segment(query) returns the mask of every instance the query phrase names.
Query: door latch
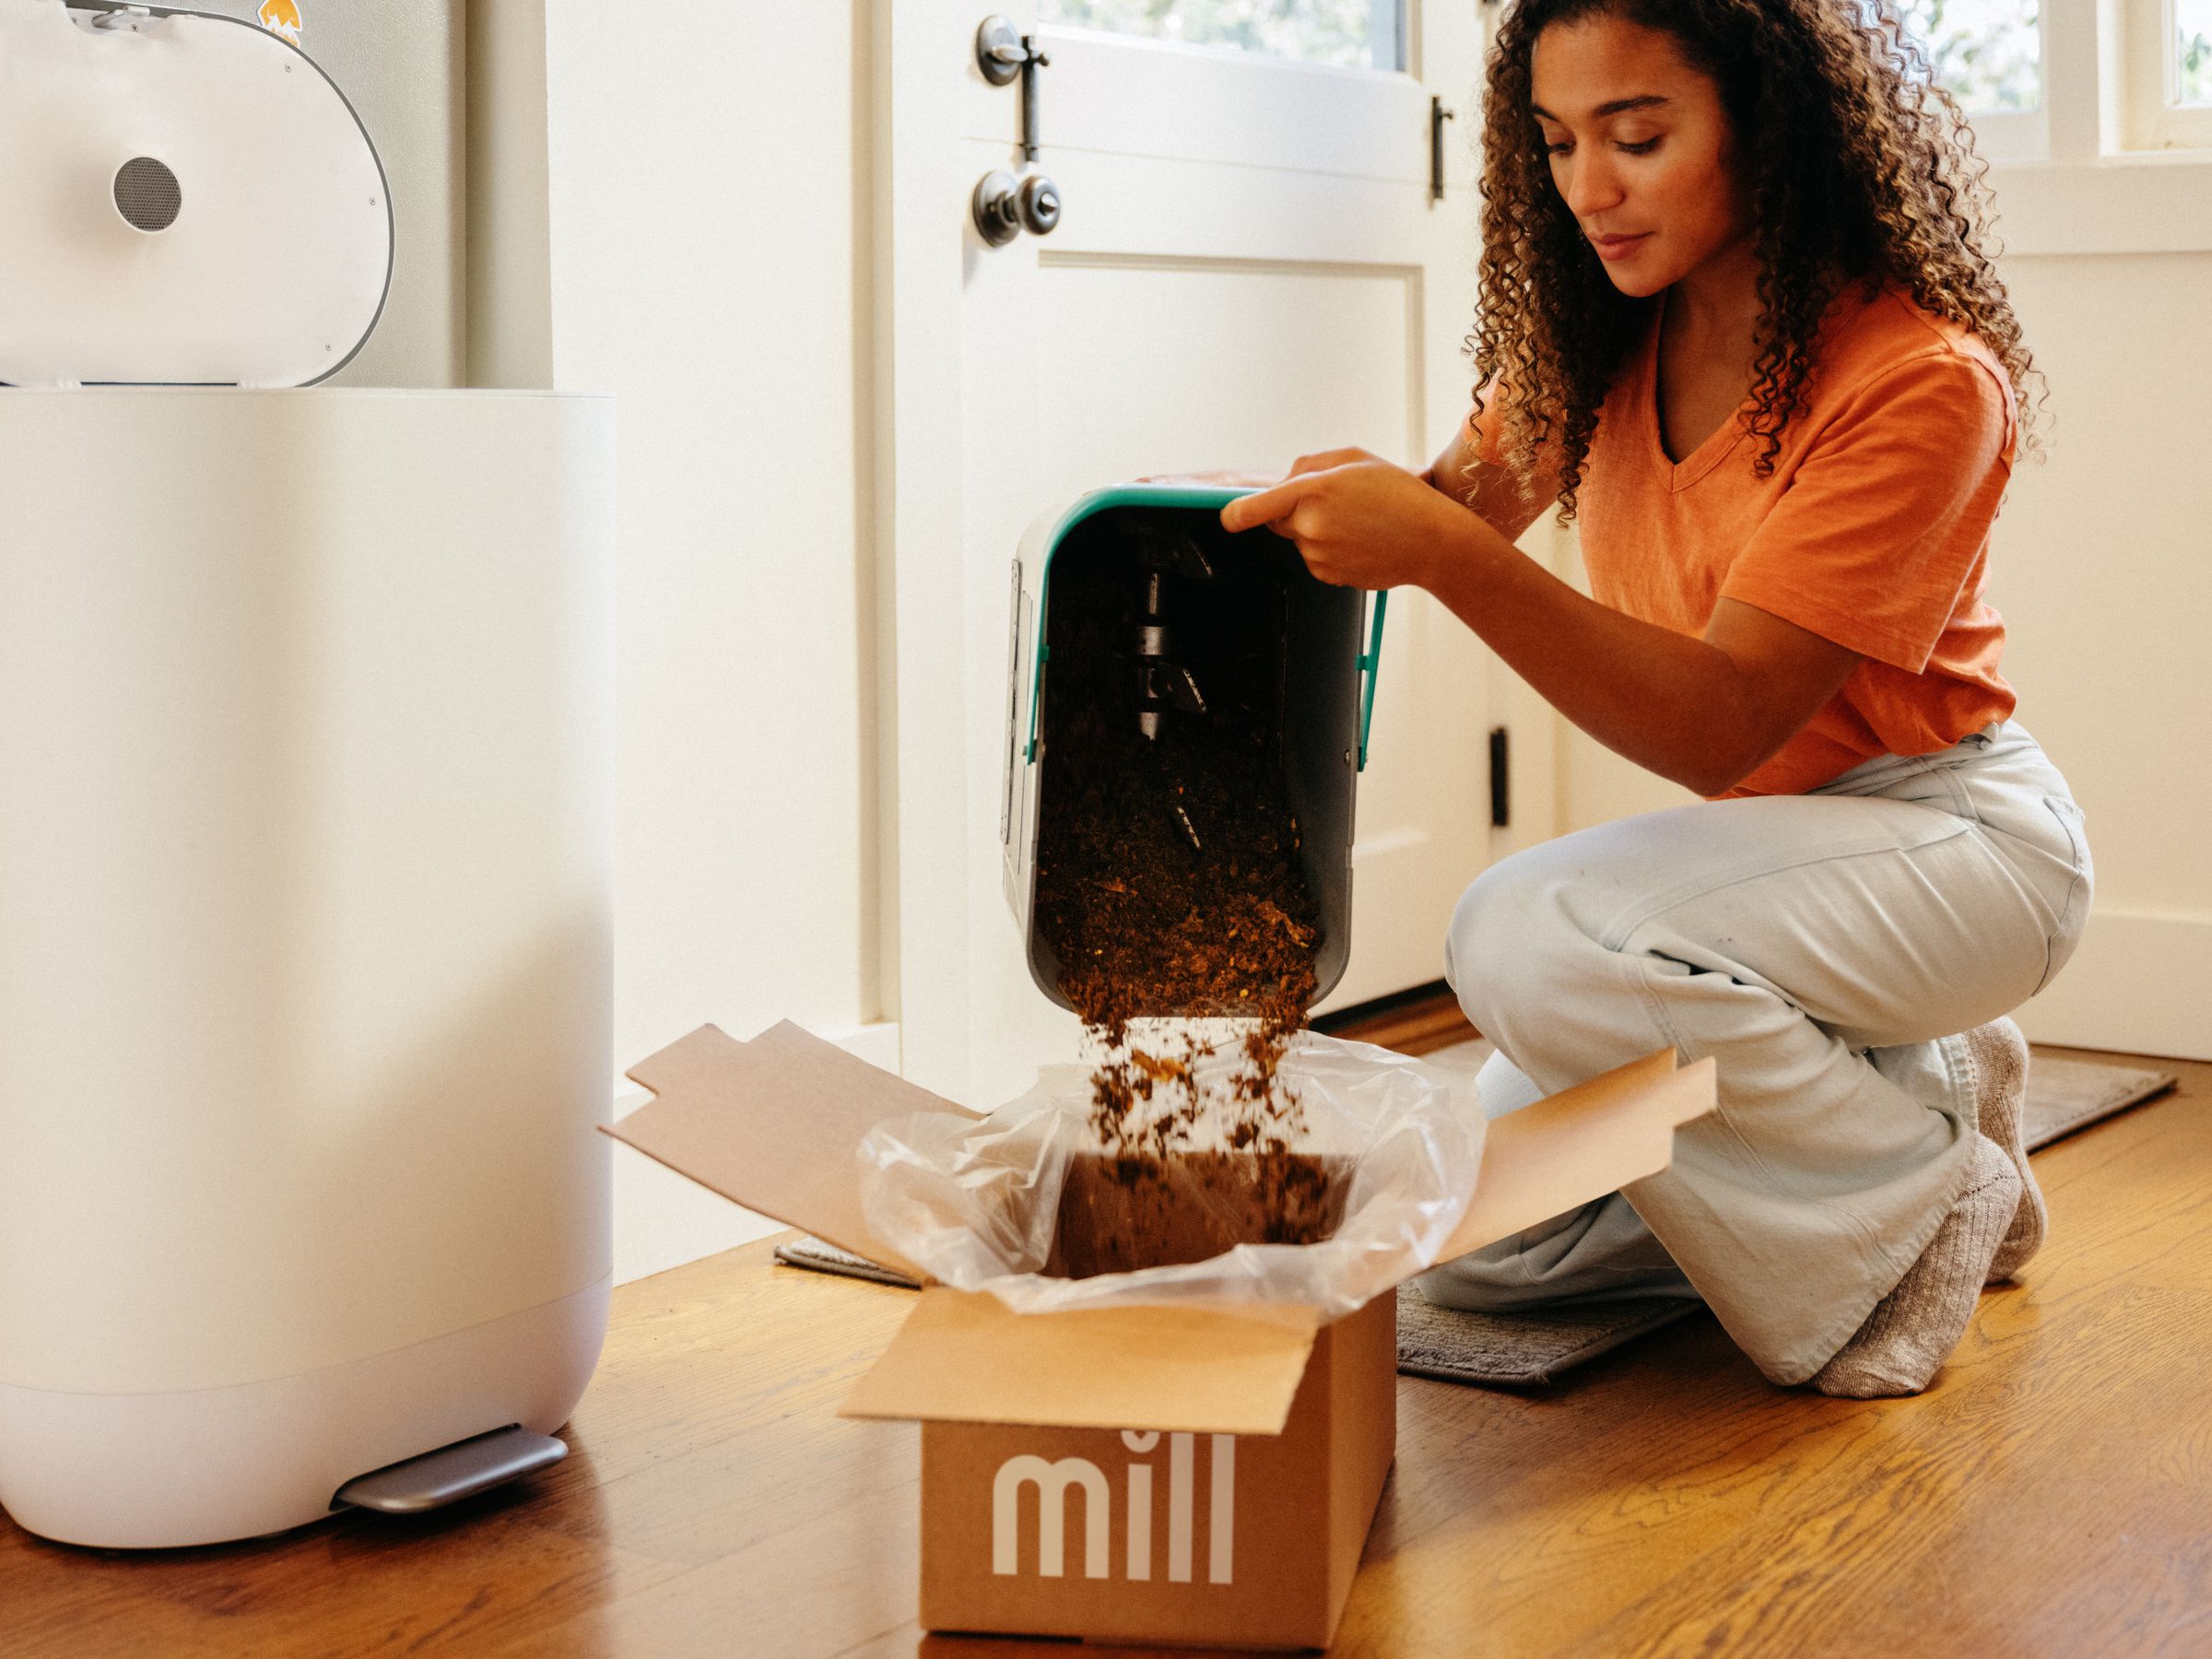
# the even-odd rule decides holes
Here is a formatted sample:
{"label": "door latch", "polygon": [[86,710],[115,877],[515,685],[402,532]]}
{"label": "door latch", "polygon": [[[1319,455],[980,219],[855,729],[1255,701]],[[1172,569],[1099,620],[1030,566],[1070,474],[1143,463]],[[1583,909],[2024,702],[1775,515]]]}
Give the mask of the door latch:
{"label": "door latch", "polygon": [[1051,233],[1061,218],[1061,199],[1056,184],[1033,169],[1039,155],[1037,69],[1050,65],[1050,58],[1031,36],[1021,35],[1006,17],[994,14],[978,27],[974,53],[980,72],[994,87],[1020,83],[1019,143],[1024,171],[1019,176],[995,169],[978,182],[971,198],[971,218],[986,243],[997,247],[1014,240],[1025,229],[1039,235]]}

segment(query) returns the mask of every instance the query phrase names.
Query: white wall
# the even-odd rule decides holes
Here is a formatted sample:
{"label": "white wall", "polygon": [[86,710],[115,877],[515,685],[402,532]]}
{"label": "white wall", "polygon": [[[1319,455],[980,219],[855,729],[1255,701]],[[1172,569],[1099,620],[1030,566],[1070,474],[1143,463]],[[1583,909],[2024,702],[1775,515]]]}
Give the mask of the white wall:
{"label": "white wall", "polygon": [[[616,835],[616,1055],[626,1065],[708,1020],[743,1037],[785,1017],[820,1031],[850,1031],[876,1019],[877,865],[874,737],[873,423],[867,105],[853,91],[869,84],[865,4],[810,8],[792,53],[763,48],[791,35],[792,10],[752,1],[655,17],[600,0],[550,0],[545,8],[551,365],[555,386],[619,395],[618,755]],[[741,1214],[619,1148],[618,1276],[632,1277],[758,1231]],[[879,1033],[860,1045],[895,1066],[895,1035]]]}
{"label": "white wall", "polygon": [[2019,469],[1997,531],[1992,596],[2011,628],[2006,668],[2022,696],[2019,716],[2065,772],[2085,809],[2098,881],[2089,932],[2072,966],[2019,1018],[2037,1040],[2212,1059],[2212,686],[2205,638],[2212,606],[2212,252],[2014,258],[2005,273],[2051,387],[2050,460]]}
{"label": "white wall", "polygon": [[[1546,711],[1554,736],[1555,817],[1560,833],[1641,813],[1695,802],[1698,795],[1613,753],[1569,722]],[[1571,525],[1565,532],[1551,530],[1550,558],[1553,570],[1583,592],[1588,592],[1577,530]],[[1543,548],[1545,531],[1552,523],[1547,516],[1524,538],[1524,546],[1532,550]]]}

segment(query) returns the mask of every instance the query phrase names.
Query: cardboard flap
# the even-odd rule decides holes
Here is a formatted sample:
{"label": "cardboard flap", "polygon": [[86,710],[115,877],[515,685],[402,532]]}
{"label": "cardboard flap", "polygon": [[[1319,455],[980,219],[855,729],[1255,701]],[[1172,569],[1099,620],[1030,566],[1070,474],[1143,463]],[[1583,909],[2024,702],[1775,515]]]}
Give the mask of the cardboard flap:
{"label": "cardboard flap", "polygon": [[747,1043],[708,1024],[641,1062],[627,1074],[656,1097],[605,1132],[727,1198],[915,1277],[927,1277],[870,1234],[862,1213],[855,1147],[875,1125],[924,1111],[976,1115],[784,1021]]}
{"label": "cardboard flap", "polygon": [[1016,1314],[992,1296],[929,1288],[880,1360],[852,1390],[840,1414],[850,1417],[1275,1436],[1282,1432],[1316,1336],[1319,1320],[1308,1311],[1278,1310],[1263,1319],[1158,1305],[1046,1314]]}
{"label": "cardboard flap", "polygon": [[1680,1070],[1671,1049],[1651,1055],[1488,1123],[1475,1199],[1439,1260],[1452,1259],[1540,1223],[1669,1166],[1675,1127],[1714,1108],[1715,1064],[1710,1056]]}

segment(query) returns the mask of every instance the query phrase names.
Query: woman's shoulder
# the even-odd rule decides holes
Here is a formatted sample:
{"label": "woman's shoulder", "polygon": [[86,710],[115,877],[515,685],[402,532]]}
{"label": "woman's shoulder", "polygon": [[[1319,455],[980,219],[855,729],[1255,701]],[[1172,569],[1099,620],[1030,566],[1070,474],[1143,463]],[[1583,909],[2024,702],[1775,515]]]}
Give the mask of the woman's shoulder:
{"label": "woman's shoulder", "polygon": [[1815,359],[1813,396],[1816,401],[1844,401],[1874,389],[1954,385],[1962,399],[1990,403],[2009,420],[2012,398],[2010,382],[1994,354],[1970,326],[1925,309],[1901,286],[1887,283],[1872,288],[1854,281],[1834,299],[1824,320]]}

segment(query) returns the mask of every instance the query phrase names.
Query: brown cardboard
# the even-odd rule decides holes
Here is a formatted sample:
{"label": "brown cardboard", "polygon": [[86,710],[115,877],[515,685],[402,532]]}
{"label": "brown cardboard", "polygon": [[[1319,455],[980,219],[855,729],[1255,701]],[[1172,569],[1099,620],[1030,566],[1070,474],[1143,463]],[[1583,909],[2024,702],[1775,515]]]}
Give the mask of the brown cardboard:
{"label": "brown cardboard", "polygon": [[[930,1287],[878,1365],[858,1382],[843,1409],[850,1414],[923,1421],[923,1621],[929,1629],[1266,1647],[1325,1645],[1344,1606],[1390,1462],[1394,1430],[1394,1298],[1318,1329],[1311,1313],[1268,1309],[1269,1317],[1180,1308],[1138,1308],[1018,1316],[990,1297]],[[857,1144],[871,1127],[918,1111],[962,1111],[785,1024],[745,1044],[704,1027],[629,1073],[657,1097],[607,1132],[730,1198],[910,1273],[912,1266],[870,1235],[863,1215]],[[1674,1128],[1713,1105],[1713,1062],[1680,1068],[1663,1052],[1490,1124],[1471,1206],[1440,1260],[1484,1245],[1666,1167]],[[1044,1514],[1045,1495],[1056,1500],[1057,1531]]]}
{"label": "brown cardboard", "polygon": [[932,1421],[923,1424],[921,1623],[932,1630],[1084,1637],[1098,1641],[1286,1648],[1325,1646],[1342,1612],[1391,1463],[1394,1424],[1394,1297],[1386,1297],[1322,1331],[1281,1434],[1262,1436],[1119,1432],[1112,1430],[1042,1430]]}
{"label": "brown cardboard", "polygon": [[992,1295],[930,1288],[880,1360],[855,1386],[840,1413],[851,1417],[1120,1429],[1133,1424],[1187,1432],[1280,1433],[1307,1366],[1320,1322],[1310,1309],[1275,1309],[1273,1318],[1225,1316],[1219,1312],[1159,1305],[1038,1314],[1018,1314]]}
{"label": "brown cardboard", "polygon": [[[1488,1124],[1477,1185],[1467,1210],[1439,1259],[1447,1261],[1518,1232],[1669,1166],[1674,1128],[1712,1109],[1715,1098],[1715,1063],[1710,1056],[1677,1071],[1672,1051],[1661,1051]],[[1607,1183],[1593,1192],[1592,1181]]]}
{"label": "brown cardboard", "polygon": [[927,1111],[978,1115],[852,1055],[785,1021],[743,1043],[711,1025],[704,1026],[639,1064],[628,1075],[656,1098],[606,1132],[724,1196],[914,1277],[928,1277],[870,1233],[862,1214],[855,1148],[876,1125]]}
{"label": "brown cardboard", "polygon": [[[1332,1330],[1342,1333],[1328,1360],[1329,1502],[1325,1532],[1328,1543],[1326,1615],[1319,1642],[1327,1643],[1350,1593],[1371,1523],[1394,1459],[1396,1419],[1396,1295],[1394,1291]],[[1372,1330],[1352,1328],[1357,1321],[1371,1319]]]}

